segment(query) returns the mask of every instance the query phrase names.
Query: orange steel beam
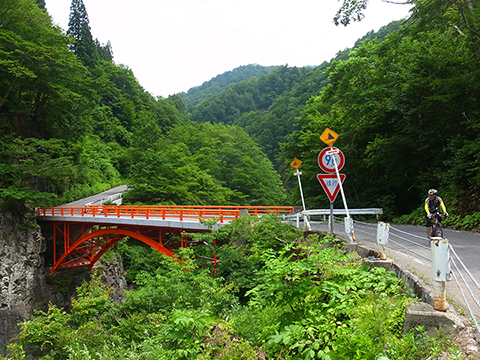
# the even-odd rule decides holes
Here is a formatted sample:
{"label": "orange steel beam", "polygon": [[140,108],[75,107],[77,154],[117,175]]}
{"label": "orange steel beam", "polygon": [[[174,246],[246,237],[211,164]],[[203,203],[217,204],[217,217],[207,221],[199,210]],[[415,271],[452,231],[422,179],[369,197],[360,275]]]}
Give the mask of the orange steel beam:
{"label": "orange steel beam", "polygon": [[[53,245],[53,267],[50,272],[54,273],[59,269],[72,267],[85,266],[93,267],[100,257],[115,244],[127,236],[141,241],[163,254],[170,257],[175,257],[174,249],[188,246],[188,239],[181,230],[176,230],[168,228],[163,228],[143,226],[126,225],[121,227],[102,224],[82,224],[71,222],[54,222]],[[181,238],[178,240],[170,239],[170,244],[168,245],[164,242],[165,238],[164,234],[170,234]],[[71,229],[74,225],[79,233],[77,237],[73,238]],[[59,256],[57,256],[58,251],[57,246],[63,243],[63,253]],[[81,232],[77,227],[81,224]],[[191,241],[195,245],[199,244]]]}
{"label": "orange steel beam", "polygon": [[[97,230],[85,233],[85,226],[82,225],[82,231],[78,238],[74,239],[70,238],[70,226],[79,224],[63,223],[54,223],[54,234],[53,238],[54,260],[53,267],[50,272],[56,272],[57,269],[65,267],[71,267],[88,265],[92,267],[104,253],[119,241],[127,236],[137,239],[147,244],[167,256],[174,257],[173,252],[163,246],[160,238],[158,242],[151,237],[145,235],[133,227],[126,228],[110,227],[104,227]],[[58,232],[63,238],[63,254],[57,258],[57,238]]]}

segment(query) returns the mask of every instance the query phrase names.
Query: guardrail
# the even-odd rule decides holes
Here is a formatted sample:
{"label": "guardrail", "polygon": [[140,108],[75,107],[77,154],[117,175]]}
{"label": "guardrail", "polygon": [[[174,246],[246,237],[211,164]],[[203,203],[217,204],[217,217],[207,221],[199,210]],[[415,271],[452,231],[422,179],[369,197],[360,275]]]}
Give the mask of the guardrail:
{"label": "guardrail", "polygon": [[122,197],[123,195],[122,193],[119,193],[115,194],[105,197],[102,198],[90,203],[86,203],[85,206],[95,206],[102,205],[106,202],[113,202],[117,204],[118,205],[120,205],[122,201]]}
{"label": "guardrail", "polygon": [[54,216],[69,217],[112,217],[119,218],[124,217],[150,219],[166,220],[174,218],[183,221],[199,221],[199,218],[210,219],[218,217],[220,223],[233,220],[244,214],[259,216],[264,215],[279,215],[293,212],[291,207],[274,207],[234,206],[179,206],[175,205],[167,206],[150,206],[146,205],[136,206],[107,206],[72,207],[47,207],[37,208],[37,216],[42,217],[50,217]]}
{"label": "guardrail", "polygon": [[[331,215],[332,211],[331,209],[315,209],[311,210],[307,210],[303,211],[293,214],[287,215],[282,215],[285,220],[297,220],[297,227],[299,227],[299,222],[301,218],[308,222],[308,220],[311,216],[322,215]],[[383,214],[383,208],[365,208],[363,209],[349,209],[349,214],[354,215],[379,215]],[[333,214],[334,215],[347,215],[346,210],[342,208],[337,209],[333,209]]]}
{"label": "guardrail", "polygon": [[[350,209],[348,210],[350,215],[378,215],[383,214],[383,209],[381,208],[365,208],[361,209]],[[332,210],[328,209],[315,209],[313,210],[307,210],[303,212],[305,214],[309,216],[318,215],[330,215]],[[338,209],[333,209],[333,215],[346,215],[346,211],[343,207]]]}
{"label": "guardrail", "polygon": [[[300,219],[303,218],[304,223],[309,230],[311,230],[310,220],[311,216],[323,215],[324,216],[333,214],[333,218],[336,215],[347,215],[347,211],[343,208],[337,209],[318,209],[306,210],[299,212],[295,214],[287,215],[282,215],[285,220],[296,220],[296,227],[299,228],[300,226]],[[378,215],[383,214],[383,208],[364,208],[362,209],[349,209],[348,214],[351,215],[376,215],[378,220]],[[332,217],[330,224],[331,224],[330,232],[334,233],[333,232],[333,228],[334,220]]]}

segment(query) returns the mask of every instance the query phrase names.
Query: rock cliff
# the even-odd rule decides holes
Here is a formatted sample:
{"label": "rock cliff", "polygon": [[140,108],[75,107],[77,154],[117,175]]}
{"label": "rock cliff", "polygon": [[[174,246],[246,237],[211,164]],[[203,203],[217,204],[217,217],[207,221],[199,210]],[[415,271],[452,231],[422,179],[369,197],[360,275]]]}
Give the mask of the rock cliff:
{"label": "rock cliff", "polygon": [[[48,303],[52,303],[68,310],[71,305],[71,297],[76,296],[76,287],[84,281],[89,279],[93,269],[87,268],[70,269],[53,274],[45,266],[45,258],[48,252],[48,241],[42,234],[41,228],[37,223],[33,209],[26,209],[18,213],[0,209],[0,355],[5,355],[7,345],[19,334],[21,322],[28,320],[35,310],[46,310]],[[123,275],[123,267],[114,256],[111,260],[98,262],[95,269],[102,269],[102,282],[113,286],[115,291],[112,297],[114,301],[120,301],[123,297],[123,291],[127,285]]]}
{"label": "rock cliff", "polygon": [[4,210],[0,211],[0,354],[4,354],[6,345],[10,343],[12,337],[17,336],[19,328],[18,323],[29,318],[35,309],[39,309],[52,298],[50,289],[46,282],[43,255],[46,249],[46,243],[36,222],[36,218],[33,211],[26,210],[21,213],[14,213]]}

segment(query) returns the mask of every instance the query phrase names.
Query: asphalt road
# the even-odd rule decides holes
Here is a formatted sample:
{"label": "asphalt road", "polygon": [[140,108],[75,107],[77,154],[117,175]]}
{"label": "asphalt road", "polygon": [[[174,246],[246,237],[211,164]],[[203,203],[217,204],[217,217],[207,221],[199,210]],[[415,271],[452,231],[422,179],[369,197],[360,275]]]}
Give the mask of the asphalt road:
{"label": "asphalt road", "polygon": [[[468,305],[480,322],[480,259],[479,255],[480,249],[480,233],[454,230],[450,229],[444,229],[444,238],[448,240],[454,251],[450,251],[451,269],[455,275],[453,279],[446,283],[447,299],[469,315]],[[390,240],[385,249],[388,257],[397,261],[417,275],[431,288],[432,284],[431,253],[430,242],[427,238],[425,226],[418,226],[395,224],[390,224]],[[378,249],[376,238],[376,224],[355,223],[354,232],[356,241],[374,249]],[[336,236],[343,239],[348,239],[344,229],[343,223],[335,223],[334,230]],[[322,222],[312,222],[312,230],[328,231],[327,223]],[[475,297],[474,299],[465,285],[467,283]],[[470,273],[475,280],[472,280],[468,273]],[[464,269],[461,263],[467,268],[468,272]],[[455,281],[455,276],[460,286]],[[453,252],[458,255],[458,259]]]}
{"label": "asphalt road", "polygon": [[117,194],[122,192],[126,190],[127,189],[127,185],[121,185],[98,194],[66,204],[60,205],[60,207],[84,207],[86,204],[96,202],[94,201],[98,200],[105,198],[108,198],[109,196]]}

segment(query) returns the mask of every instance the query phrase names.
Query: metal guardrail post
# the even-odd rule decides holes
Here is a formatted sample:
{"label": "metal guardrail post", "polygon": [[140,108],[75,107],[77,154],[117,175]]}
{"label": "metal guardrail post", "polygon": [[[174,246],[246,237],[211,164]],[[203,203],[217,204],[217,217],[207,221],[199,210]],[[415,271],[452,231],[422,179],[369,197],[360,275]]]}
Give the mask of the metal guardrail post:
{"label": "metal guardrail post", "polygon": [[328,225],[329,223],[329,229],[328,233],[329,235],[333,235],[334,233],[334,209],[333,204],[334,203],[330,202],[330,211]]}

